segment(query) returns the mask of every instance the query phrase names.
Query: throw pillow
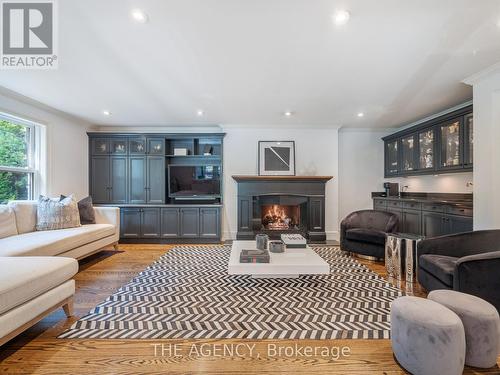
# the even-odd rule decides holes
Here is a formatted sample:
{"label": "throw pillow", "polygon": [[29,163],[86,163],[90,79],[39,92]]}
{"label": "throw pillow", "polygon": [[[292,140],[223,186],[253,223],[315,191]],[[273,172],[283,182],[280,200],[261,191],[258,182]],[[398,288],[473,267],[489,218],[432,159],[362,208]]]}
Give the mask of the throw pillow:
{"label": "throw pillow", "polygon": [[11,207],[7,205],[0,205],[0,239],[18,234],[15,215]]}
{"label": "throw pillow", "polygon": [[11,207],[14,212],[18,234],[30,233],[36,231],[37,215],[37,201],[20,200],[22,201],[13,201],[9,202],[8,206]]}
{"label": "throw pillow", "polygon": [[[90,224],[96,224],[95,213],[93,206],[91,195],[82,199],[78,202],[78,207],[80,219],[80,223],[83,225]],[[66,198],[66,196],[62,195],[60,197],[61,200]]]}
{"label": "throw pillow", "polygon": [[61,200],[59,199],[54,199],[44,196],[40,196],[39,198],[37,210],[37,223],[36,227],[37,231],[61,229],[77,227],[81,226],[77,202],[74,200],[72,195]]}

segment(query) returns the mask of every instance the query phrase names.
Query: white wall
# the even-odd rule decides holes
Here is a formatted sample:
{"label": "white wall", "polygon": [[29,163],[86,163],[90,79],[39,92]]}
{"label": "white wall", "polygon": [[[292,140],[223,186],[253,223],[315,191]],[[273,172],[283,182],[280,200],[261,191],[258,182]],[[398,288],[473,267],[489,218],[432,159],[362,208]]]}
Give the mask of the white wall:
{"label": "white wall", "polygon": [[405,186],[409,186],[401,191],[410,192],[419,192],[442,193],[473,193],[473,185],[468,183],[473,182],[473,172],[465,172],[463,173],[445,174],[425,176],[415,176],[403,178],[395,178],[385,179],[384,181],[400,183],[400,190]]}
{"label": "white wall", "polygon": [[373,203],[371,197],[371,193],[375,191],[382,191],[384,179],[384,145],[381,139],[382,137],[392,132],[387,130],[356,129],[347,128],[339,130],[339,215],[340,221],[351,212],[363,209],[369,209],[373,207]]}
{"label": "white wall", "polygon": [[497,143],[500,139],[500,63],[469,78],[465,82],[473,86],[474,120],[474,229],[500,229],[500,148]]}
{"label": "white wall", "polygon": [[74,193],[78,199],[88,195],[88,143],[86,134],[89,124],[79,120],[0,87],[0,111],[44,125],[45,131],[45,178],[42,184],[40,193],[52,196]]}
{"label": "white wall", "polygon": [[339,180],[338,167],[338,129],[317,129],[304,127],[300,129],[262,128],[234,128],[228,127],[223,130],[227,133],[224,142],[224,198],[223,233],[224,239],[236,239],[237,223],[237,189],[236,182],[232,179],[232,175],[258,175],[258,140],[294,140],[296,147],[296,175],[332,175],[335,179],[328,181],[326,189],[326,220],[325,225],[328,239],[336,239],[338,235],[338,184]]}

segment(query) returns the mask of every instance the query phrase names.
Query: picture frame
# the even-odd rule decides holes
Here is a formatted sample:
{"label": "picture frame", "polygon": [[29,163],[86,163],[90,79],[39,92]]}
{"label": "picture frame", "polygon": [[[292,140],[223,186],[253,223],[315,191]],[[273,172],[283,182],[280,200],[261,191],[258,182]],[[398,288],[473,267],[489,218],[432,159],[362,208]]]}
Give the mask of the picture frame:
{"label": "picture frame", "polygon": [[296,172],[295,163],[295,141],[258,141],[258,176],[295,176]]}

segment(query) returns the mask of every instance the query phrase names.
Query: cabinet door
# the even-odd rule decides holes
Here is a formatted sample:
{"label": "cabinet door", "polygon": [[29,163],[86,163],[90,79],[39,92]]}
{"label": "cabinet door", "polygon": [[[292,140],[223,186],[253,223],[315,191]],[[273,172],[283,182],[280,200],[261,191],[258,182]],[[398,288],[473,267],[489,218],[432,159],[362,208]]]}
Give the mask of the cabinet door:
{"label": "cabinet door", "polygon": [[426,237],[433,237],[445,235],[448,231],[446,227],[445,218],[444,214],[429,212],[422,212],[422,234]]}
{"label": "cabinet door", "polygon": [[197,238],[199,235],[199,208],[180,208],[180,221],[181,237],[188,238]]}
{"label": "cabinet door", "polygon": [[161,237],[166,238],[175,238],[180,236],[180,223],[179,208],[161,208]]}
{"label": "cabinet door", "polygon": [[108,156],[93,156],[91,162],[91,190],[90,194],[94,203],[109,203],[110,197],[110,161]]}
{"label": "cabinet door", "polygon": [[144,155],[146,152],[146,142],[145,138],[139,137],[137,138],[133,138],[129,139],[129,151],[130,155]]}
{"label": "cabinet door", "polygon": [[141,238],[141,209],[135,208],[122,208],[120,211],[121,215],[120,230],[122,238]]}
{"label": "cabinet door", "polygon": [[165,197],[165,160],[164,156],[148,156],[147,159],[147,203],[158,204],[164,203]]}
{"label": "cabinet door", "polygon": [[127,177],[128,173],[127,168],[127,164],[128,158],[124,156],[113,156],[110,160],[110,168],[111,166],[110,177],[111,182],[110,191],[110,203],[127,203]]}
{"label": "cabinet door", "polygon": [[141,235],[142,238],[160,238],[160,208],[142,208]]}
{"label": "cabinet door", "polygon": [[464,166],[468,168],[473,167],[473,113],[464,116]]}
{"label": "cabinet door", "polygon": [[165,155],[165,139],[161,138],[148,138],[147,141],[147,153],[150,155]]}
{"label": "cabinet door", "polygon": [[462,157],[463,153],[462,149],[463,145],[462,136],[462,122],[461,118],[458,118],[438,126],[439,138],[439,159],[440,161],[438,169],[442,170],[451,169],[457,169],[462,168]]}
{"label": "cabinet door", "polygon": [[473,230],[473,217],[468,217],[452,215],[447,215],[446,218],[447,228],[447,232],[450,234],[460,233],[464,232],[468,232]]}
{"label": "cabinet door", "polygon": [[416,135],[409,135],[401,139],[401,170],[404,174],[404,172],[410,172],[416,169],[417,162],[416,153]]}
{"label": "cabinet door", "polygon": [[94,155],[106,155],[110,153],[110,143],[109,139],[105,138],[93,138],[91,142],[91,147],[93,156]]}
{"label": "cabinet door", "polygon": [[432,129],[425,130],[418,133],[418,153],[417,151],[418,159],[418,170],[430,170],[435,169],[436,164],[435,161],[435,128],[430,128]]}
{"label": "cabinet door", "polygon": [[130,203],[140,204],[146,203],[146,161],[146,157],[133,156],[129,158],[129,193]]}
{"label": "cabinet door", "polygon": [[125,138],[114,138],[110,139],[110,153],[116,155],[126,155],[128,152],[128,140]]}
{"label": "cabinet door", "polygon": [[200,237],[205,238],[220,238],[220,229],[219,208],[200,208]]}
{"label": "cabinet door", "polygon": [[397,175],[400,169],[399,166],[399,151],[398,153],[399,144],[398,140],[392,140],[394,141],[389,141],[385,143],[385,175],[388,176],[393,175]]}
{"label": "cabinet door", "polygon": [[420,235],[422,233],[421,226],[421,222],[422,218],[421,211],[413,210],[404,210],[402,214],[403,222],[403,232],[408,233]]}

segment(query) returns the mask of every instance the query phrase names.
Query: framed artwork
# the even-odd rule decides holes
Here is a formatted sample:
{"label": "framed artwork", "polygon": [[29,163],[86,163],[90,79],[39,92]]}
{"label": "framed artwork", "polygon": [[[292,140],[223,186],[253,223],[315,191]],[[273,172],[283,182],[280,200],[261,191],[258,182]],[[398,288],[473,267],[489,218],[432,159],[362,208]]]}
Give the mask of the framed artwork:
{"label": "framed artwork", "polygon": [[258,146],[259,150],[258,155],[259,175],[264,176],[295,176],[295,141],[259,141]]}

